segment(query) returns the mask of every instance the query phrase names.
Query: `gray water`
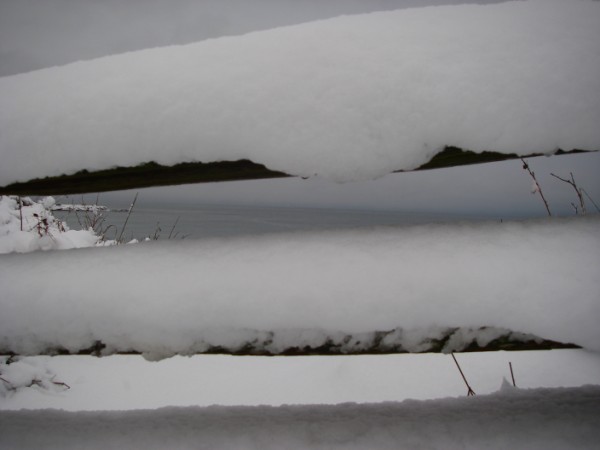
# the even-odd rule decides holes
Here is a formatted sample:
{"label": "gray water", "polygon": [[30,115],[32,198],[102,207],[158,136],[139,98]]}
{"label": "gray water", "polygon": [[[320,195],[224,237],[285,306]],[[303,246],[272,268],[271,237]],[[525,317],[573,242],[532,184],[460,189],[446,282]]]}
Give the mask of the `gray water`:
{"label": "gray water", "polygon": [[[122,238],[128,241],[134,238],[141,240],[147,237],[161,239],[195,239],[209,237],[224,237],[298,231],[346,229],[381,226],[392,226],[456,220],[462,218],[443,215],[408,213],[396,211],[380,211],[279,207],[222,206],[206,206],[191,208],[174,207],[168,208],[141,208],[136,206],[130,215],[123,233]],[[102,213],[101,229],[106,230],[106,239],[115,239],[119,237],[127,218],[127,211],[108,211]],[[86,219],[86,213],[63,212],[55,211],[54,215],[68,224],[71,229],[81,229]]]}

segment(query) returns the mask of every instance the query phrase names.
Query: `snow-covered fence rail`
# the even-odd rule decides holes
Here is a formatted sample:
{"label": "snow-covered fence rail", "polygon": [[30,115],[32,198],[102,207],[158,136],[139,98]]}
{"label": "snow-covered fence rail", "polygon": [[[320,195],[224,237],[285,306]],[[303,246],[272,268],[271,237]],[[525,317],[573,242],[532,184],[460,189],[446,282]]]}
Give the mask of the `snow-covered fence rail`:
{"label": "snow-covered fence rail", "polygon": [[600,316],[600,220],[599,216],[522,222],[436,225],[337,232],[324,232],[190,241],[21,255],[13,254],[0,256],[0,351],[22,354],[37,354],[96,350],[102,353],[139,352],[152,357],[215,351],[238,353],[280,353],[290,349],[328,345],[342,352],[368,348],[379,330],[380,344],[389,344],[394,351],[423,351],[445,336],[441,331],[451,329],[441,347],[447,351],[460,350],[459,343],[489,342],[501,336],[503,331],[521,332],[597,350],[600,337],[597,321]]}
{"label": "snow-covered fence rail", "polygon": [[450,145],[479,152],[487,150],[507,154],[553,153],[558,149],[598,150],[600,146],[600,53],[600,3],[582,0],[531,0],[487,5],[465,5],[409,9],[343,17],[180,46],[149,49],[0,78],[0,186],[42,177],[135,166],[150,162],[170,166],[186,162],[250,161],[264,166],[267,171],[307,177],[318,176],[339,181],[372,179],[393,171],[419,168]]}

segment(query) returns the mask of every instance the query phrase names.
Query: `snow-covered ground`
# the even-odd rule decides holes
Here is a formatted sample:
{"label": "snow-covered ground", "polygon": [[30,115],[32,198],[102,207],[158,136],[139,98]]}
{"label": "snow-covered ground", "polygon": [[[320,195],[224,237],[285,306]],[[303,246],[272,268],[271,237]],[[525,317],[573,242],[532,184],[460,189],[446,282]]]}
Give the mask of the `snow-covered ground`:
{"label": "snow-covered ground", "polygon": [[65,211],[72,212],[79,211],[84,212],[97,213],[108,210],[107,206],[99,205],[72,204],[56,204],[50,209],[53,211]]}
{"label": "snow-covered ground", "polygon": [[100,238],[90,229],[72,230],[63,222],[56,219],[50,211],[55,203],[53,197],[48,197],[38,202],[33,201],[29,198],[23,198],[4,196],[0,196],[0,254],[14,252],[25,253],[37,250],[64,249],[95,246]]}
{"label": "snow-covered ground", "polygon": [[[153,363],[136,356],[119,355],[102,358],[83,356],[28,357],[11,364],[20,373],[45,382],[4,393],[0,401],[0,448],[59,448],[261,448],[440,448],[502,448],[535,449],[596,448],[600,435],[600,387],[600,369],[599,354],[581,350],[467,353],[455,355],[476,396],[466,398],[466,387],[450,355],[408,355],[312,357],[241,357],[210,355],[171,358]],[[518,389],[511,388],[511,362]]]}
{"label": "snow-covered ground", "polygon": [[[8,410],[53,408],[73,411],[153,409],[170,406],[255,406],[262,405],[367,403],[391,401],[422,400],[466,396],[467,389],[450,354],[420,354],[341,356],[266,357],[217,355],[176,356],[156,362],[150,362],[137,355],[116,355],[100,358],[89,356],[44,356],[24,357],[8,365],[1,365],[2,377],[11,382],[12,390],[7,383],[1,384],[0,409]],[[600,383],[600,358],[597,353],[584,350],[566,350],[456,353],[456,357],[470,385],[478,396],[496,392],[505,378],[512,383],[509,362],[512,366],[517,386],[522,389],[574,387]],[[30,384],[37,379],[42,385]]]}
{"label": "snow-covered ground", "polygon": [[469,398],[392,403],[263,407],[198,407],[116,412],[68,412],[55,410],[35,411],[0,412],[0,447],[14,449],[104,449],[108,448],[129,449],[216,449],[400,449],[524,449],[531,450],[596,449],[600,436],[600,387],[521,390],[505,389],[493,395]]}

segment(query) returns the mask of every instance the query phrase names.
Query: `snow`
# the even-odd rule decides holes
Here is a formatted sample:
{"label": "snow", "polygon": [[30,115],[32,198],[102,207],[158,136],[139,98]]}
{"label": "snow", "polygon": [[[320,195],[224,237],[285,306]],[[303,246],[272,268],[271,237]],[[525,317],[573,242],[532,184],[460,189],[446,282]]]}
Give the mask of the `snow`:
{"label": "snow", "polygon": [[600,388],[588,386],[579,388],[520,390],[511,391],[504,389],[492,395],[470,398],[433,400],[421,402],[409,401],[397,403],[259,407],[198,407],[116,412],[69,412],[53,410],[37,411],[0,412],[0,447],[13,449],[46,448],[50,449],[91,448],[185,448],[206,449],[220,448],[235,449],[325,448],[366,449],[430,448],[459,449],[589,449],[596,448],[600,434]]}
{"label": "snow", "polygon": [[[140,356],[118,355],[101,358],[87,356],[25,357],[1,368],[2,378],[15,382],[12,374],[19,373],[22,386],[35,377],[43,383],[0,394],[0,448],[166,448],[428,448],[595,448],[600,437],[600,387],[600,366],[599,354],[581,350],[469,353],[455,355],[477,396],[467,398],[465,386],[450,356],[435,354],[370,356],[286,357],[238,357],[219,355],[178,356],[157,362],[144,361]],[[518,388],[506,384],[511,379],[508,363],[512,363]]]}
{"label": "snow", "polygon": [[[595,448],[600,439],[600,337],[599,216],[506,222],[436,224],[341,231],[293,233],[91,248],[99,239],[92,231],[69,231],[48,212],[55,203],[49,198],[20,207],[14,198],[1,197],[0,212],[0,351],[22,356],[0,359],[0,447],[5,448],[544,448]],[[447,145],[520,154],[577,148],[600,149],[600,26],[600,3],[582,0],[527,0],[483,6],[469,5],[425,8],[351,16],[180,46],[144,50],[0,79],[0,183],[150,161],[162,163],[248,159],[291,174],[346,181],[376,178],[394,170],[416,168]],[[522,339],[550,339],[582,345],[584,350],[456,355],[477,396],[469,398],[449,354],[271,358],[194,355],[218,347],[235,352],[251,343],[271,352],[332,342],[346,351],[366,346],[378,331],[385,345],[421,352],[435,339],[447,335],[443,350],[449,353],[473,342],[482,346],[507,333]],[[34,356],[61,351],[79,352],[102,342],[102,355],[139,350],[145,356]],[[506,387],[508,361],[514,365],[518,389]]]}
{"label": "snow", "polygon": [[185,45],[144,50],[0,78],[0,153],[0,185],[45,176],[130,165],[152,160],[162,164],[248,159],[294,175],[319,176],[339,181],[372,179],[395,170],[417,168],[449,144],[470,149],[522,154],[578,148],[596,150],[600,148],[600,54],[597,50],[600,39],[600,3],[582,0],[528,0],[489,5],[467,5],[420,8],[343,17]]}
{"label": "snow", "polygon": [[4,255],[0,259],[0,310],[0,349],[30,355],[61,349],[75,352],[92,347],[99,341],[106,345],[104,354],[137,350],[152,359],[207,351],[216,346],[236,351],[248,343],[262,342],[268,350],[325,343],[328,338],[343,340],[345,336],[399,329],[386,337],[408,349],[445,328],[464,327],[449,343],[493,339],[494,329],[472,334],[472,328],[496,327],[599,350],[600,280],[597,275],[600,258],[599,216],[512,222],[458,223],[240,237],[144,243],[134,245],[60,252]]}
{"label": "snow", "polygon": [[101,211],[106,211],[109,209],[105,206],[99,205],[74,204],[56,204],[51,207],[51,211],[81,211],[94,213],[98,213]]}
{"label": "snow", "polygon": [[[244,406],[304,404],[378,403],[387,401],[422,400],[466,396],[467,389],[450,355],[426,353],[422,354],[275,357],[212,355],[177,356],[152,363],[137,355],[114,355],[100,358],[89,356],[46,356],[20,357],[10,364],[0,364],[0,376],[8,382],[0,382],[0,410],[39,409],[53,408],[74,411],[153,409],[169,406]],[[597,352],[570,350],[456,353],[456,357],[471,386],[478,396],[492,394],[497,390],[503,378],[511,380],[509,362],[511,362],[517,386],[521,389],[575,387],[600,383],[600,358]],[[29,386],[35,378],[41,383]]]}
{"label": "snow", "polygon": [[91,230],[70,230],[66,224],[56,219],[49,211],[56,205],[53,197],[46,197],[38,202],[34,201],[27,197],[23,198],[0,196],[0,254],[14,252],[24,253],[39,250],[64,249],[88,247],[96,245],[100,238]]}

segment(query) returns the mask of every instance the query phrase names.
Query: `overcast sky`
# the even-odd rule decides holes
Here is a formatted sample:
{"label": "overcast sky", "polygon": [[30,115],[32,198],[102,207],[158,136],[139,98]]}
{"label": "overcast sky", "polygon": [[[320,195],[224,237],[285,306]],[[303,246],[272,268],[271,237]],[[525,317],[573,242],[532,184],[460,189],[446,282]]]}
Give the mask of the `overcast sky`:
{"label": "overcast sky", "polygon": [[464,3],[494,3],[498,0],[247,0],[0,0],[0,76],[8,75],[95,57],[158,46],[187,43],[227,35],[233,35],[342,15],[394,9],[418,5]]}
{"label": "overcast sky", "polygon": [[[232,35],[348,14],[439,4],[476,3],[497,3],[495,0],[157,0],[0,0],[0,77],[95,57],[158,46],[187,43],[227,35]],[[339,185],[319,180],[292,179],[197,185],[177,188],[144,190],[142,198],[166,201],[190,201],[198,203],[261,204],[356,208],[397,209],[466,213],[473,212],[495,215],[544,215],[545,211],[540,200],[529,193],[531,181],[517,160],[509,162],[415,173],[394,174],[372,182]],[[600,156],[592,155],[532,159],[532,164],[537,174],[543,178],[542,187],[557,213],[568,214],[575,199],[570,187],[549,176],[551,170],[565,177],[572,171],[580,183],[598,203],[600,199]],[[120,197],[112,195],[106,199],[130,198],[131,193],[125,193]]]}

